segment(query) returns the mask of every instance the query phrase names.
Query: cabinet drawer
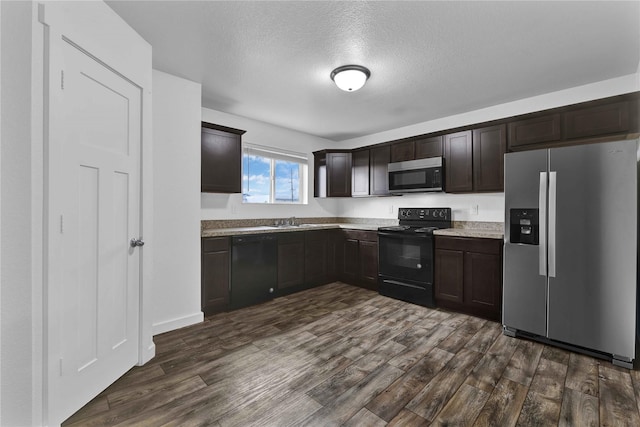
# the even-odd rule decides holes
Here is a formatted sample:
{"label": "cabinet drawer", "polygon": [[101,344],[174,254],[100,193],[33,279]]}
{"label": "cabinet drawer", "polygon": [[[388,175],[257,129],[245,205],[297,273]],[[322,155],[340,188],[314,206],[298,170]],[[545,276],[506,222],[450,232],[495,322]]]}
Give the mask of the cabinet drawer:
{"label": "cabinet drawer", "polygon": [[481,238],[458,237],[440,236],[436,236],[435,241],[435,245],[436,249],[458,250],[459,251],[482,253],[498,255],[501,253],[502,244],[502,240]]}
{"label": "cabinet drawer", "polygon": [[210,252],[225,251],[229,250],[229,237],[215,237],[213,238],[206,238],[202,239],[202,248],[203,252]]}
{"label": "cabinet drawer", "polygon": [[303,242],[305,237],[305,232],[299,231],[295,232],[289,232],[279,233],[277,234],[278,242],[279,243],[280,243]]}
{"label": "cabinet drawer", "polygon": [[364,241],[377,242],[378,240],[377,231],[360,230],[356,230],[346,229],[343,231],[346,238],[360,241]]}

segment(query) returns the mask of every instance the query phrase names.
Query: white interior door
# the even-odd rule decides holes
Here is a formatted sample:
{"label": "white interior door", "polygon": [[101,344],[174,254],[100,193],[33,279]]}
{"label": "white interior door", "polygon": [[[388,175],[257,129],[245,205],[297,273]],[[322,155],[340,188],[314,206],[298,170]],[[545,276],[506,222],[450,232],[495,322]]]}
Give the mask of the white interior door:
{"label": "white interior door", "polygon": [[150,360],[155,352],[152,336],[149,291],[152,247],[132,248],[128,242],[144,233],[152,240],[151,109],[151,47],[107,5],[101,1],[81,2],[57,1],[38,3],[38,19],[44,29],[44,205],[45,230],[44,247],[44,333],[43,425],[55,425],[61,423],[133,366]]}
{"label": "white interior door", "polygon": [[64,135],[61,148],[60,187],[53,193],[62,199],[59,236],[61,252],[59,260],[62,264],[59,300],[59,348],[61,369],[57,392],[64,417],[69,416],[138,362],[140,249],[131,247],[130,239],[139,237],[140,221],[140,150],[141,128],[141,89],[70,42],[63,45],[64,70],[61,79],[61,100]]}

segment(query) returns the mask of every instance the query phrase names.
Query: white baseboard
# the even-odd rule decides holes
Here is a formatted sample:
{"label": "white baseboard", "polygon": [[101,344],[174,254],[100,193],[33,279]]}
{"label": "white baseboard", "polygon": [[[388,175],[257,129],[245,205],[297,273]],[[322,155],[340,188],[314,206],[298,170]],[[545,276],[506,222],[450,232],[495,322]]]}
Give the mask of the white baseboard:
{"label": "white baseboard", "polygon": [[177,329],[198,323],[202,322],[204,320],[204,316],[203,312],[198,312],[193,314],[153,324],[152,327],[154,336],[159,334]]}

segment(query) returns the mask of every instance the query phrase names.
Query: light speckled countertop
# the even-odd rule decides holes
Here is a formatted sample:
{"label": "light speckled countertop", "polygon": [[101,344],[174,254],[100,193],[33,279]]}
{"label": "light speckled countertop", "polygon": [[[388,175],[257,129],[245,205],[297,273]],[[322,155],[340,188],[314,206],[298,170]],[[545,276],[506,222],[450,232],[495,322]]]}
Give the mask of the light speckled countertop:
{"label": "light speckled countertop", "polygon": [[377,231],[378,227],[385,225],[383,224],[369,224],[347,223],[325,223],[321,224],[303,224],[296,226],[283,226],[279,227],[273,226],[259,226],[205,229],[201,231],[201,238],[239,235],[250,234],[275,233],[302,231],[325,229],[350,229],[372,231]]}
{"label": "light speckled countertop", "polygon": [[487,238],[502,240],[504,237],[504,227],[503,223],[490,222],[454,221],[453,224],[454,228],[438,230],[433,233],[436,235],[458,237]]}
{"label": "light speckled countertop", "polygon": [[[398,221],[394,219],[332,218],[300,218],[301,225],[291,226],[273,226],[274,219],[236,220],[202,221],[201,228],[201,238],[252,234],[289,232],[322,229],[345,229],[375,231],[381,226],[397,225]],[[433,234],[445,236],[503,239],[503,223],[487,222],[453,221],[453,228],[438,230]],[[305,220],[311,220],[315,222],[306,223]]]}

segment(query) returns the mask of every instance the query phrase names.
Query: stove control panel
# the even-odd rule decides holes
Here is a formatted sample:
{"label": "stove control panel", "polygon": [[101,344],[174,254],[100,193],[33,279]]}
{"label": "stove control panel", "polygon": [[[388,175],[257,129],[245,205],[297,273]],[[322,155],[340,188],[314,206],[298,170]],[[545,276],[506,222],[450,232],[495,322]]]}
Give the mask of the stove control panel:
{"label": "stove control panel", "polygon": [[451,221],[451,208],[399,208],[398,215],[398,219],[403,220],[428,220]]}

